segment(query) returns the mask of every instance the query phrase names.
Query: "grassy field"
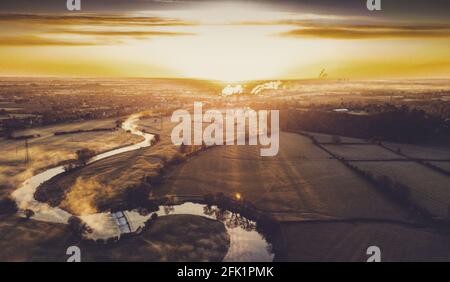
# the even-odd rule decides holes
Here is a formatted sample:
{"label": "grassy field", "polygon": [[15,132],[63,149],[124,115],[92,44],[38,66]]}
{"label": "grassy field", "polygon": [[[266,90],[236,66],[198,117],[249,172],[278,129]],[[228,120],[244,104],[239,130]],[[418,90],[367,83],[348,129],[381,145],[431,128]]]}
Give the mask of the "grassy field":
{"label": "grassy field", "polygon": [[84,261],[179,261],[221,261],[226,255],[230,242],[229,237],[222,223],[202,217],[187,215],[172,215],[159,218],[141,235],[122,240],[116,244],[106,246],[85,244],[81,246],[84,251]]}
{"label": "grassy field", "polygon": [[411,158],[425,159],[446,160],[450,160],[450,149],[446,148],[421,146],[409,144],[387,143],[385,143],[386,146],[394,150],[400,149],[402,153]]}
{"label": "grassy field", "polygon": [[227,252],[230,239],[223,224],[203,217],[186,215],[172,215],[159,218],[152,223],[151,228],[144,230],[141,235],[123,239],[111,245],[93,244],[86,241],[81,241],[71,233],[67,225],[53,224],[20,218],[14,215],[8,216],[2,215],[0,219],[0,249],[0,261],[67,261],[66,249],[70,246],[80,246],[82,261],[221,261]]}
{"label": "grassy field", "polygon": [[312,143],[308,138],[292,133],[280,133],[280,150],[278,156],[271,158],[263,158],[259,156],[259,148],[254,146],[234,146],[214,148],[178,166],[165,177],[163,185],[156,190],[156,195],[201,195],[222,192],[232,197],[237,193],[260,209],[270,212],[296,212],[303,218],[345,218],[349,217],[360,218],[380,218],[403,219],[407,216],[395,205],[387,200],[373,187]]}
{"label": "grassy field", "polygon": [[142,184],[142,177],[156,175],[163,159],[170,159],[173,155],[177,153],[177,147],[173,145],[170,139],[170,134],[172,126],[167,119],[164,122],[163,131],[159,129],[160,122],[153,119],[145,119],[140,121],[140,126],[148,132],[161,134],[161,141],[153,146],[113,156],[93,163],[85,167],[78,169],[66,174],[55,177],[40,187],[39,192],[44,200],[54,205],[58,205],[67,210],[75,214],[81,215],[94,213],[123,205],[126,200],[125,195],[128,188],[136,187]]}
{"label": "grassy field", "polygon": [[[222,192],[232,197],[238,193],[244,199],[274,217],[280,224],[280,231],[273,242],[277,250],[275,259],[286,261],[363,261],[367,260],[366,249],[372,245],[379,246],[382,250],[383,261],[425,261],[446,260],[450,258],[450,241],[447,230],[422,227],[408,224],[420,221],[409,210],[397,204],[377,186],[368,183],[344,165],[313,144],[310,139],[297,134],[280,133],[280,151],[277,157],[267,159],[259,157],[257,147],[244,146],[218,147],[209,150],[177,167],[166,175],[162,184],[155,193],[161,196],[169,194],[191,196]],[[379,172],[383,175],[391,175],[398,180],[414,186],[427,197],[437,197],[445,203],[450,203],[447,197],[449,178],[414,162],[405,160],[401,162],[354,162],[355,165],[368,165],[364,168],[373,173]],[[357,153],[344,150],[356,158],[381,158],[402,157],[373,145],[350,145]],[[421,199],[412,197],[415,202]],[[366,147],[373,149],[367,152]]]}
{"label": "grassy field", "polygon": [[450,161],[446,162],[429,162],[433,165],[443,170],[448,172],[449,174],[450,172]]}
{"label": "grassy field", "polygon": [[65,261],[66,257],[66,249],[73,244],[75,240],[71,232],[68,230],[67,225],[57,224],[53,224],[32,220],[26,220],[15,215],[0,215],[0,247],[2,250],[0,253],[0,261]]}
{"label": "grassy field", "polygon": [[81,123],[67,124],[32,129],[16,133],[18,136],[33,134],[40,134],[42,137],[34,138],[29,140],[29,151],[30,159],[29,163],[25,163],[26,150],[25,147],[25,141],[20,141],[0,139],[1,154],[0,155],[0,181],[1,185],[0,194],[1,198],[8,196],[19,185],[26,179],[32,176],[43,169],[54,166],[63,161],[74,159],[76,150],[83,148],[88,148],[100,152],[107,151],[119,147],[139,142],[141,139],[122,130],[99,132],[91,132],[54,136],[53,133],[59,131],[70,131],[80,129],[89,129],[109,127],[115,127],[115,120],[108,120],[90,121]]}
{"label": "grassy field", "polygon": [[446,234],[438,233],[434,230],[384,223],[331,223],[327,222],[307,223],[281,223],[281,232],[275,243],[283,249],[275,259],[281,261],[348,261],[363,262],[367,260],[366,250],[370,246],[378,246],[381,251],[381,258],[383,262],[394,261],[448,261],[450,257],[450,237]]}
{"label": "grassy field", "polygon": [[410,188],[410,196],[412,202],[424,208],[433,215],[445,218],[449,216],[450,202],[450,178],[414,162],[384,162],[380,163],[368,162],[355,162],[352,164],[363,170],[369,171],[376,176],[387,176],[397,183],[401,183]]}

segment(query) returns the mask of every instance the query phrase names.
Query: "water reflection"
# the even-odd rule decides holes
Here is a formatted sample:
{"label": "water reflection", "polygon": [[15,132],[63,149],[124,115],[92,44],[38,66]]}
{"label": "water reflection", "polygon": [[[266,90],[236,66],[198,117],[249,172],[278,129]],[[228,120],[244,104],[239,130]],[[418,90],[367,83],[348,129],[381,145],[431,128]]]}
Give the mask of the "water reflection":
{"label": "water reflection", "polygon": [[237,213],[230,212],[230,211],[219,208],[216,206],[205,206],[204,211],[205,215],[207,215],[215,218],[215,219],[224,223],[226,227],[230,228],[234,228],[239,227],[247,231],[252,231],[256,230],[256,222],[250,220],[244,217]]}
{"label": "water reflection", "polygon": [[201,216],[219,221],[223,223],[230,237],[230,245],[224,261],[253,261],[268,262],[273,260],[274,255],[271,250],[271,246],[265,239],[263,235],[257,232],[256,227],[257,226],[256,222],[250,220],[237,213],[222,209],[216,206],[209,206],[187,202],[181,205],[173,206],[170,207],[164,206],[157,212],[158,216],[162,216],[167,215],[166,211],[170,210],[169,214],[188,214]]}

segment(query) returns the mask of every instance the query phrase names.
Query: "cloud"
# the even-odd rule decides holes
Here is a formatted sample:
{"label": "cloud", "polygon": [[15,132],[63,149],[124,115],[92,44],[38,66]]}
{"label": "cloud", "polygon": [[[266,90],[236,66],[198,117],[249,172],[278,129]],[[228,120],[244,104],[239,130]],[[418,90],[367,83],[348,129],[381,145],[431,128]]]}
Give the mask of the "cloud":
{"label": "cloud", "polygon": [[157,31],[122,31],[108,30],[104,31],[92,30],[56,30],[48,33],[65,34],[87,35],[94,36],[108,36],[131,37],[138,38],[142,37],[165,36],[177,36],[190,35],[194,35],[194,33],[175,32]]}
{"label": "cloud", "polygon": [[[140,17],[115,15],[63,14],[58,15],[42,14],[12,14],[0,13],[0,23],[4,28],[0,33],[0,46],[84,46],[101,45],[122,44],[124,40],[129,38],[140,39],[163,36],[174,36],[193,35],[193,33],[166,30],[173,26],[182,26],[194,24],[183,21],[172,19],[157,17]],[[164,31],[152,30],[147,30],[152,27],[166,27]],[[71,38],[70,35],[78,35],[79,37]]]}
{"label": "cloud", "polygon": [[450,38],[450,27],[445,28],[441,27],[424,26],[422,27],[387,27],[357,26],[347,26],[345,27],[324,27],[304,28],[296,29],[281,33],[282,36],[297,37],[301,37],[339,39],[378,39],[383,38],[389,39],[422,38]]}
{"label": "cloud", "polygon": [[89,46],[98,45],[98,43],[94,41],[78,41],[60,40],[48,38],[45,38],[37,36],[9,36],[5,37],[0,37],[0,46]]}
{"label": "cloud", "polygon": [[235,25],[274,26],[284,26],[292,29],[276,34],[283,36],[305,38],[354,39],[400,38],[398,39],[411,38],[450,38],[450,24],[414,24],[408,25],[396,22],[390,22],[359,16],[353,16],[345,17],[329,15],[321,15],[307,14],[294,19],[289,19],[270,21],[244,21],[231,23]]}
{"label": "cloud", "polygon": [[[285,20],[272,22],[250,23],[241,23],[244,24],[277,25],[290,26],[294,28],[278,35],[293,37],[300,37],[340,39],[365,39],[388,38],[450,38],[450,25],[424,24],[405,25],[394,22],[389,22],[381,23],[368,19],[361,18],[359,19],[353,17],[351,18],[308,19],[302,20]],[[358,21],[358,24],[353,23]]]}
{"label": "cloud", "polygon": [[106,15],[84,14],[16,14],[4,13],[0,15],[0,22],[18,23],[25,24],[41,24],[51,25],[58,24],[81,25],[112,25],[121,26],[125,25],[130,26],[179,26],[194,25],[197,23],[173,19],[158,17],[131,16],[123,15]]}

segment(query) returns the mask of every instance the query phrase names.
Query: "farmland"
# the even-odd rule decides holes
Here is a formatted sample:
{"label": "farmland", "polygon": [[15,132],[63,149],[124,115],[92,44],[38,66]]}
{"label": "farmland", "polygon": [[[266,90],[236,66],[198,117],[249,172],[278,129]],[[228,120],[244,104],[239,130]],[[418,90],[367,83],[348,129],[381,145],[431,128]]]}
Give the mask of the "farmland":
{"label": "farmland", "polygon": [[[33,198],[81,217],[101,213],[108,215],[112,212],[135,208],[148,208],[146,204],[170,199],[175,204],[187,202],[203,203],[208,199],[229,199],[237,207],[247,207],[271,223],[271,228],[261,231],[273,248],[275,261],[360,261],[366,258],[366,250],[369,245],[381,246],[384,260],[449,260],[448,209],[450,203],[448,167],[450,153],[448,147],[441,146],[446,134],[432,137],[428,142],[412,144],[398,143],[375,136],[364,138],[340,135],[335,132],[315,132],[300,130],[295,119],[288,122],[284,119],[289,111],[311,112],[319,116],[323,113],[346,117],[351,122],[353,113],[333,112],[343,101],[359,114],[390,111],[390,106],[370,106],[390,100],[400,103],[400,98],[380,95],[386,91],[403,91],[403,96],[426,97],[427,89],[412,85],[409,93],[397,84],[382,86],[368,84],[365,92],[350,95],[344,89],[362,89],[362,84],[302,82],[286,82],[284,89],[267,91],[258,96],[222,97],[217,95],[220,84],[212,83],[202,87],[200,82],[172,82],[151,80],[152,86],[146,90],[149,80],[126,81],[140,91],[134,98],[134,107],[126,109],[142,114],[136,122],[138,130],[158,135],[158,141],[151,146],[116,154],[61,173],[39,186]],[[24,210],[17,214],[1,214],[0,236],[7,239],[0,244],[6,251],[1,254],[1,260],[65,260],[65,246],[75,244],[82,246],[86,261],[128,260],[171,261],[214,261],[223,259],[231,243],[223,227],[232,224],[191,215],[170,215],[158,218],[139,234],[116,241],[95,243],[80,239],[69,225],[42,222],[23,218]],[[23,181],[39,172],[74,159],[76,150],[87,148],[98,153],[140,142],[142,138],[117,127],[129,114],[117,115],[108,110],[103,119],[93,115],[80,117],[78,113],[67,120],[46,125],[26,124],[24,129],[15,130],[0,140],[2,151],[0,158],[1,201],[7,198]],[[191,110],[194,91],[204,91],[201,98],[207,108],[219,109],[253,107],[257,109],[280,108],[281,114],[280,150],[276,157],[260,157],[261,146],[173,146],[171,133],[175,124],[169,121],[172,110],[179,108]],[[101,82],[93,88],[97,93],[116,87],[118,92],[111,91],[124,107],[133,94],[126,92],[125,82]],[[68,100],[66,109],[79,107],[86,98],[89,87],[85,85]],[[30,93],[30,102],[20,100],[20,108],[12,101],[4,108],[29,115],[34,99]],[[42,79],[31,93],[51,88]],[[439,94],[432,94],[437,99],[449,91],[433,82]],[[95,106],[84,108],[94,114],[103,103],[100,99]],[[327,94],[310,96],[325,89],[336,89]],[[172,93],[165,88],[179,83]],[[8,93],[13,93],[16,86],[9,84]],[[132,254],[126,251],[131,248],[140,250]],[[44,116],[48,109],[43,108],[39,115]],[[58,86],[55,91],[61,91],[65,86]],[[438,123],[441,130],[446,124]],[[60,95],[71,95],[63,91]]]}

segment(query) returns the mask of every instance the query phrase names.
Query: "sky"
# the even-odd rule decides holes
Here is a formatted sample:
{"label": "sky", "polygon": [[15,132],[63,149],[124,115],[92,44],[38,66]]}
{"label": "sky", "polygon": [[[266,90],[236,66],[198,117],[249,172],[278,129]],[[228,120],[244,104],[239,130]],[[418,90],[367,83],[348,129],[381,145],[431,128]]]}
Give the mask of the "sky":
{"label": "sky", "polygon": [[302,79],[316,78],[324,68],[329,78],[361,79],[418,78],[450,78],[450,0],[421,1],[417,0],[381,0],[382,11],[367,11],[365,0],[297,0],[224,1],[132,0],[81,0],[82,10],[78,12],[69,12],[66,8],[66,0],[1,0],[0,8],[0,76],[72,76],[115,77],[170,77],[220,80],[230,82],[259,79]]}

